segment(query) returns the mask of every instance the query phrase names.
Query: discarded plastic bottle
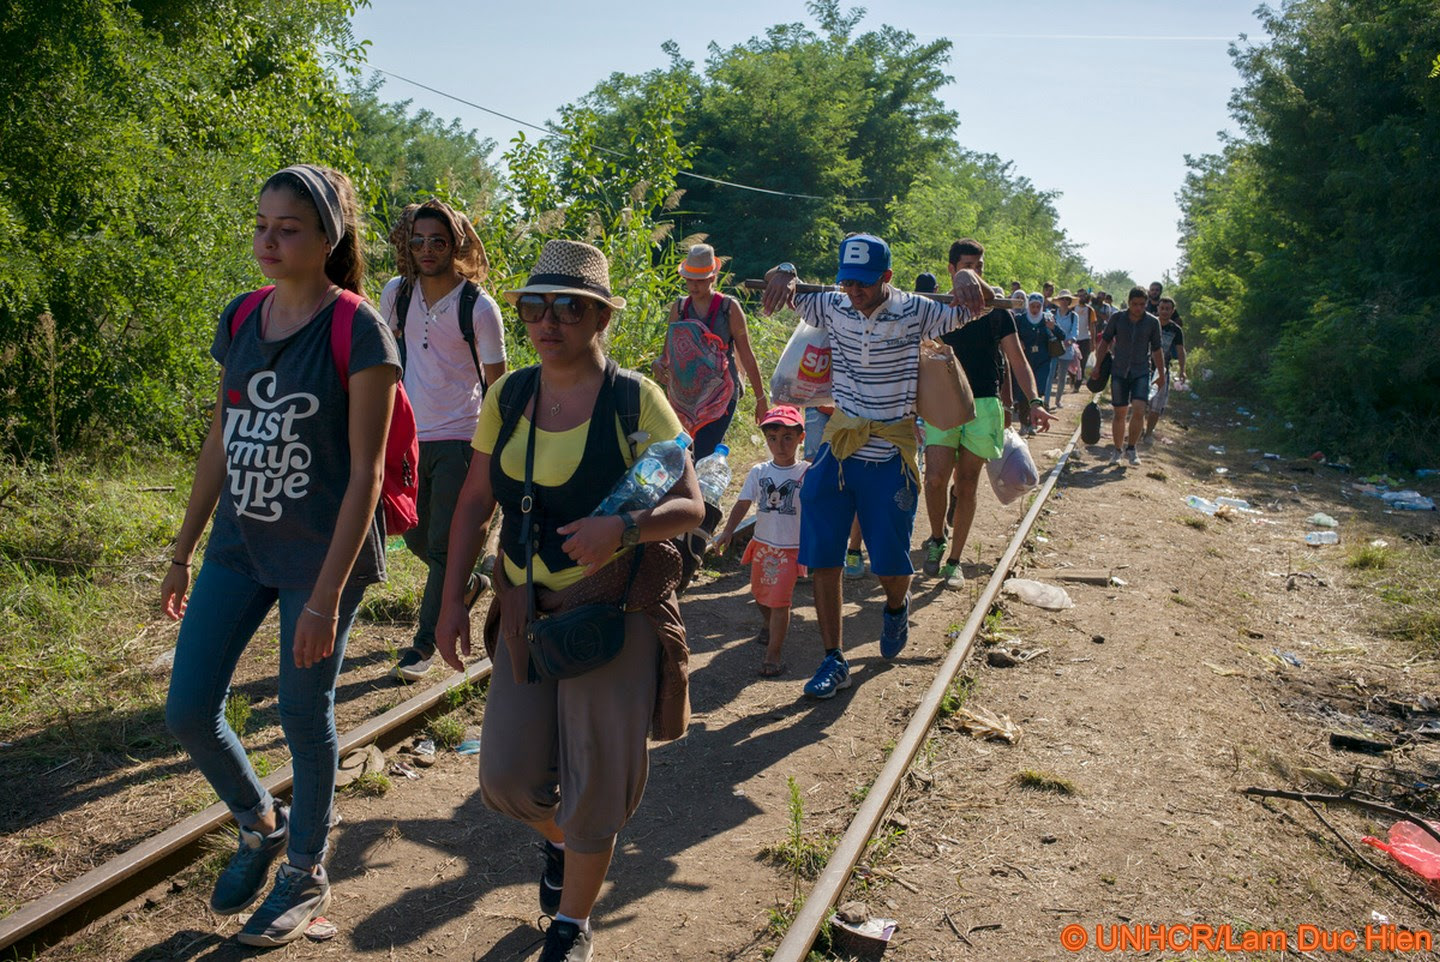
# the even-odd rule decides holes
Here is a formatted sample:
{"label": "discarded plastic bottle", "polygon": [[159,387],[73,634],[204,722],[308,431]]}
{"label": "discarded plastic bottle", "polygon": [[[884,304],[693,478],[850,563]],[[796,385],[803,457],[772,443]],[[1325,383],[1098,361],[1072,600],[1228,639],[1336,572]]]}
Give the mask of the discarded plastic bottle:
{"label": "discarded plastic bottle", "polygon": [[1310,546],[1331,545],[1339,543],[1339,536],[1337,532],[1333,530],[1315,531],[1310,532],[1305,535],[1305,542]]}
{"label": "discarded plastic bottle", "polygon": [[1222,496],[1215,499],[1216,506],[1225,506],[1242,511],[1254,511],[1248,501],[1230,497]]}
{"label": "discarded plastic bottle", "polygon": [[674,439],[653,443],[593,512],[592,517],[616,515],[626,511],[642,510],[653,507],[666,495],[683,473],[691,438],[683,432]]}
{"label": "discarded plastic bottle", "polygon": [[1307,519],[1307,522],[1318,527],[1329,528],[1334,528],[1338,527],[1338,523],[1336,519],[1329,515],[1322,512],[1318,512]]}
{"label": "discarded plastic bottle", "polygon": [[1189,506],[1202,512],[1207,515],[1214,515],[1218,508],[1217,504],[1199,496],[1195,495],[1191,495],[1186,498],[1186,504]]}
{"label": "discarded plastic bottle", "polygon": [[704,501],[718,507],[732,477],[732,471],[728,461],[729,446],[718,444],[713,453],[696,462],[696,472]]}

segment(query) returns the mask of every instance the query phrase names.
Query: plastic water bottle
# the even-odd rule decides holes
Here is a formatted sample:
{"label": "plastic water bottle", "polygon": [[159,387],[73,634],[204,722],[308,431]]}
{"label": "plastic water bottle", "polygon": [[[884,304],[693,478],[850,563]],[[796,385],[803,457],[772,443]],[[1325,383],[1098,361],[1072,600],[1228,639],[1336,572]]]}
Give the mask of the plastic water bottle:
{"label": "plastic water bottle", "polygon": [[713,453],[698,461],[695,466],[700,488],[705,502],[718,507],[732,477],[732,471],[728,461],[729,446],[719,443]]}
{"label": "plastic water bottle", "polygon": [[1338,544],[1339,540],[1338,532],[1331,530],[1326,531],[1313,531],[1306,534],[1305,539],[1306,544],[1313,546]]}
{"label": "plastic water bottle", "polygon": [[655,506],[669,491],[683,474],[686,462],[686,451],[692,439],[683,432],[674,439],[651,444],[626,474],[592,513],[592,517],[617,515],[623,512],[647,509]]}
{"label": "plastic water bottle", "polygon": [[1186,498],[1186,504],[1190,507],[1199,510],[1207,515],[1214,515],[1218,509],[1218,504],[1196,495],[1191,495]]}

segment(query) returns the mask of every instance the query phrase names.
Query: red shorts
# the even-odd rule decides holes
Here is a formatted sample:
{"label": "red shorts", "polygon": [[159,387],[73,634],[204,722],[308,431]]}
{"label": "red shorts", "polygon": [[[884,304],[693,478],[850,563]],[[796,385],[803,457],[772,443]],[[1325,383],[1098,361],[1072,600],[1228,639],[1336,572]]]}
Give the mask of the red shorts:
{"label": "red shorts", "polygon": [[745,551],[742,561],[751,565],[751,587],[753,596],[758,603],[767,607],[782,608],[790,606],[796,580],[805,570],[798,562],[798,548],[777,548],[752,539]]}

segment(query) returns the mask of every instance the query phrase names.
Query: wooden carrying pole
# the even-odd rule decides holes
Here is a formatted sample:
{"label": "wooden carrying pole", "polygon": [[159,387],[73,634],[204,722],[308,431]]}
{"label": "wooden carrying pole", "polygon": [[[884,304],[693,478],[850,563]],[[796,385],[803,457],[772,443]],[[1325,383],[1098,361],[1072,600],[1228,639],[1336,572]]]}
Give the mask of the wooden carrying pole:
{"label": "wooden carrying pole", "polygon": [[[838,286],[814,284],[800,282],[796,284],[796,293],[811,293],[836,292],[841,290]],[[994,297],[987,302],[987,306],[1016,310],[1024,307],[1023,303],[1015,299],[1004,297]],[[949,304],[953,298],[950,292],[912,292],[919,296]],[[763,291],[767,283],[761,279],[747,279],[738,286],[746,290]]]}

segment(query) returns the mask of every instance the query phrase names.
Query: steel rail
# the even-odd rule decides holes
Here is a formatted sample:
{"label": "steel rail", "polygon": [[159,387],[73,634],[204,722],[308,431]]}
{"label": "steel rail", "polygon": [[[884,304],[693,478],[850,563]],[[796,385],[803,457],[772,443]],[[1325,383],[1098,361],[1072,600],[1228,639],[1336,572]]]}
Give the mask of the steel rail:
{"label": "steel rail", "polygon": [[[26,905],[0,921],[0,951],[13,958],[12,947],[28,939],[28,949],[56,942],[42,938],[45,931],[66,922],[124,882],[169,859],[233,819],[230,810],[223,803],[216,803]],[[427,714],[457,688],[489,678],[492,664],[487,657],[441,684],[424,690],[392,709],[340,736],[339,752],[342,757]],[[290,789],[294,771],[289,764],[261,781],[266,789],[277,795]],[[80,925],[105,913],[93,910],[83,914]]]}
{"label": "steel rail", "polygon": [[979,631],[1013,563],[1055,487],[1079,439],[1078,427],[1045,481],[990,578],[935,677],[848,828],[772,958],[770,962],[804,962],[833,905],[838,900],[938,716],[943,698],[970,654]]}

